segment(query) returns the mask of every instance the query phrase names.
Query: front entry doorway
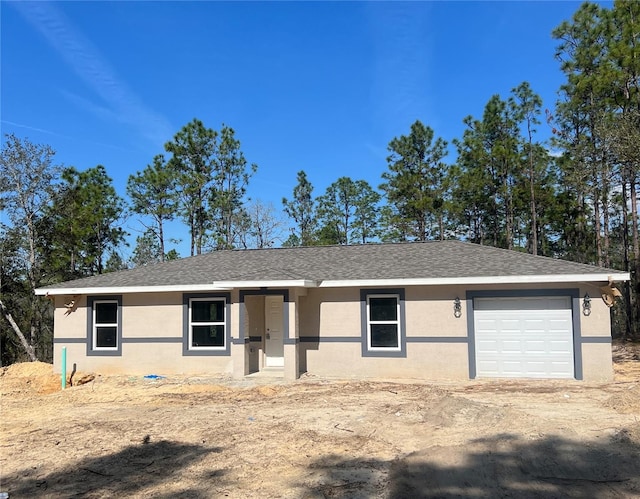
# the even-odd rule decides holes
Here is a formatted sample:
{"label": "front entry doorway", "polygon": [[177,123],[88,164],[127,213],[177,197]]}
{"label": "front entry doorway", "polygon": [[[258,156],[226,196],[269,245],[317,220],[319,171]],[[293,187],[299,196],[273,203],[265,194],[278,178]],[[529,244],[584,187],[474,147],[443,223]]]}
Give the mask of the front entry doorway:
{"label": "front entry doorway", "polygon": [[284,301],[282,295],[267,295],[265,298],[265,367],[284,367],[284,346],[283,307]]}

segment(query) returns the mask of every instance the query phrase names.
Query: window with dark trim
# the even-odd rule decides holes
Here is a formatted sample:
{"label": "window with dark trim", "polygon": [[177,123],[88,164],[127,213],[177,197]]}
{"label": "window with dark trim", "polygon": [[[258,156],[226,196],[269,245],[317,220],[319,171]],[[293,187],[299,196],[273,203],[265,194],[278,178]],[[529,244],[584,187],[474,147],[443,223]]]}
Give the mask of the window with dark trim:
{"label": "window with dark trim", "polygon": [[183,350],[183,355],[228,355],[230,351],[230,295],[226,293],[213,295],[207,294],[183,294],[184,317]]}
{"label": "window with dark trim", "polygon": [[404,357],[406,353],[404,322],[404,289],[382,289],[380,290],[361,290],[362,341],[362,350],[363,356],[379,356]]}
{"label": "window with dark trim", "polygon": [[189,349],[224,349],[226,336],[225,309],[226,304],[224,298],[191,298],[189,304]]}
{"label": "window with dark trim", "polygon": [[400,350],[400,343],[399,299],[398,295],[373,295],[367,297],[367,345],[369,350],[384,349]]}
{"label": "window with dark trim", "polygon": [[87,351],[88,355],[121,355],[122,334],[121,305],[122,300],[120,296],[96,296],[92,297],[88,297],[88,332]]}

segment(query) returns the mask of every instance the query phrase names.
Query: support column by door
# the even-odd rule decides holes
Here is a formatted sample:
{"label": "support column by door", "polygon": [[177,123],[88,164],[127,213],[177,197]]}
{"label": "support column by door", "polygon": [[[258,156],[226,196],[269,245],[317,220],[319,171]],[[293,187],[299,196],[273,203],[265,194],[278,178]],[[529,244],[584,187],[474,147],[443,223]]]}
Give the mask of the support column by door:
{"label": "support column by door", "polygon": [[284,375],[285,379],[294,380],[299,378],[299,310],[300,296],[303,296],[304,290],[291,289],[289,295],[289,301],[285,303],[285,316],[288,321],[288,334],[284,341],[284,366],[285,364]]}
{"label": "support column by door", "polygon": [[239,379],[249,374],[249,338],[246,334],[245,328],[246,306],[244,303],[239,303],[238,297],[235,292],[232,296],[231,311],[231,317],[236,320],[231,320],[231,356],[233,367],[233,377]]}

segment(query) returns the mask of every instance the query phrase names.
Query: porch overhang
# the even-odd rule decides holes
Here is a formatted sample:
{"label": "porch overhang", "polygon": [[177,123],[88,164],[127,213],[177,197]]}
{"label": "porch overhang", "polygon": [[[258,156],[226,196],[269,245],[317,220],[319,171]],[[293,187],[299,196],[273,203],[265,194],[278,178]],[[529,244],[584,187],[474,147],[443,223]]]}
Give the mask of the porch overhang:
{"label": "porch overhang", "polygon": [[318,287],[318,283],[316,281],[304,279],[296,279],[294,280],[249,280],[227,281],[214,281],[212,284],[218,288],[233,289],[260,288],[313,288]]}

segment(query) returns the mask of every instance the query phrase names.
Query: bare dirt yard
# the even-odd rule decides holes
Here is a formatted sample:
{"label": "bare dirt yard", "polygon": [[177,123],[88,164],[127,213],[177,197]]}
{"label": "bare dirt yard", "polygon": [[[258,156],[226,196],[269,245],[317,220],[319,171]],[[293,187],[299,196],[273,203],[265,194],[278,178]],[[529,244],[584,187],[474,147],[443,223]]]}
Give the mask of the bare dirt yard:
{"label": "bare dirt yard", "polygon": [[294,382],[263,378],[236,381],[225,377],[164,378],[84,376],[85,384],[61,389],[50,365],[39,363],[18,364],[0,370],[1,418],[0,459],[0,492],[7,492],[10,498],[41,497],[63,498],[138,497],[169,498],[415,498],[572,497],[583,498],[640,497],[640,361],[633,344],[614,345],[616,377],[613,383],[597,384],[574,381],[475,381],[448,383],[324,380],[308,375]]}

